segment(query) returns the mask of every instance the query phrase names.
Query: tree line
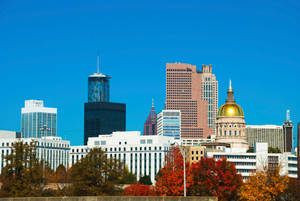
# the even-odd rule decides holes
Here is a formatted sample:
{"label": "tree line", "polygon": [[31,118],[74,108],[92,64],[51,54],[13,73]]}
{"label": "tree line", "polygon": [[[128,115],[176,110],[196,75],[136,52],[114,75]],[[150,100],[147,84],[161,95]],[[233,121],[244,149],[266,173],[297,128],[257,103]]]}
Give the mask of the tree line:
{"label": "tree line", "polygon": [[[114,158],[108,158],[105,152],[99,148],[95,148],[89,151],[87,155],[68,169],[61,165],[57,167],[56,171],[52,171],[47,163],[39,159],[37,155],[37,151],[34,140],[29,144],[25,144],[21,141],[13,144],[13,148],[11,154],[5,157],[6,165],[2,170],[0,177],[2,185],[0,191],[0,196],[5,197],[56,196],[89,196],[112,195],[137,196],[182,196],[184,191],[183,178],[183,165],[186,167],[186,184],[188,196],[215,196],[222,201],[238,200],[273,201],[298,200],[297,195],[299,188],[297,181],[284,176],[279,176],[279,168],[274,168],[270,170],[261,171],[254,174],[244,183],[241,176],[242,175],[238,174],[234,164],[229,162],[224,158],[217,160],[210,158],[202,158],[199,162],[191,164],[187,163],[183,164],[183,159],[181,154],[178,148],[171,148],[167,155],[164,167],[160,169],[155,178],[155,184],[153,187],[150,177],[146,175],[137,182],[135,174],[130,173],[124,163],[118,159]],[[124,189],[125,184],[128,186]]]}

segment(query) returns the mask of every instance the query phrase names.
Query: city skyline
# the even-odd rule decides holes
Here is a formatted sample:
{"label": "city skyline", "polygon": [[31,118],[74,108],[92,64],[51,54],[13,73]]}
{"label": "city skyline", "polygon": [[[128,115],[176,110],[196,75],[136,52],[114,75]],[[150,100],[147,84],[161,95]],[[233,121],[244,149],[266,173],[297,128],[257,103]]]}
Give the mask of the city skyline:
{"label": "city skyline", "polygon": [[[295,3],[283,3],[267,5],[262,3],[257,6],[238,3],[230,10],[241,15],[239,21],[232,15],[224,13],[209,3],[201,5],[195,2],[187,3],[174,3],[173,7],[174,11],[168,11],[171,17],[165,16],[159,9],[152,6],[148,8],[143,4],[128,4],[127,8],[133,12],[118,23],[121,14],[129,14],[125,11],[109,21],[119,26],[112,26],[101,20],[102,14],[95,8],[104,9],[99,4],[93,8],[90,4],[81,9],[77,2],[70,9],[66,9],[66,14],[60,13],[60,9],[53,7],[38,18],[41,5],[5,3],[7,11],[12,10],[20,14],[15,16],[3,10],[0,20],[3,30],[0,34],[0,41],[2,45],[0,64],[3,76],[0,82],[2,92],[5,96],[1,100],[1,109],[4,114],[0,119],[0,130],[20,130],[20,112],[25,100],[32,99],[44,100],[48,106],[58,108],[58,135],[76,145],[83,144],[83,104],[87,99],[87,77],[96,71],[96,48],[101,47],[100,61],[101,71],[112,76],[111,85],[111,102],[123,102],[127,104],[127,130],[136,130],[143,131],[143,123],[149,111],[149,101],[153,97],[156,101],[156,111],[159,112],[164,109],[165,93],[165,64],[178,61],[195,65],[199,67],[203,64],[212,64],[219,83],[219,105],[225,101],[228,80],[232,79],[237,101],[244,110],[247,124],[254,125],[272,124],[281,125],[285,118],[285,110],[291,109],[291,119],[295,125],[298,121],[300,113],[300,97],[297,80],[300,62],[297,56],[299,49],[299,27],[294,18],[300,15],[292,6],[300,7]],[[187,33],[179,29],[173,30],[173,34],[169,34],[170,29],[182,25],[185,29],[192,29],[194,33]],[[109,3],[104,6],[115,15],[121,9],[113,8]],[[127,21],[132,22],[120,37],[115,33],[127,26]],[[202,6],[202,14],[188,14],[193,10]],[[147,25],[159,21],[163,19],[148,33]],[[225,31],[222,22],[227,20],[232,22]],[[59,23],[60,17],[63,22],[72,22],[65,28]],[[223,36],[216,37],[213,33],[221,29]],[[57,34],[50,29],[56,26],[62,31]],[[272,12],[279,14],[274,20],[269,18]],[[179,19],[184,16],[190,22],[185,24]],[[43,25],[45,20],[50,23],[49,28]],[[76,26],[88,28],[81,32]],[[146,17],[154,11],[153,19]],[[175,13],[183,7],[182,14]],[[85,18],[80,19],[81,14],[86,14]],[[104,29],[96,28],[100,23]],[[139,23],[144,19],[146,26]],[[15,27],[19,27],[17,32],[12,31]],[[163,4],[160,10],[167,9]],[[222,7],[226,10],[226,5],[221,3]],[[154,34],[160,30],[162,35]],[[225,17],[219,23],[219,17]],[[219,16],[212,16],[219,11]],[[62,9],[68,5],[62,4]],[[263,28],[266,32],[259,32]],[[137,20],[136,15],[142,18]],[[239,13],[242,9],[244,14]],[[140,9],[146,13],[141,13]],[[137,29],[137,25],[142,27]],[[205,33],[205,28],[209,34]]]}

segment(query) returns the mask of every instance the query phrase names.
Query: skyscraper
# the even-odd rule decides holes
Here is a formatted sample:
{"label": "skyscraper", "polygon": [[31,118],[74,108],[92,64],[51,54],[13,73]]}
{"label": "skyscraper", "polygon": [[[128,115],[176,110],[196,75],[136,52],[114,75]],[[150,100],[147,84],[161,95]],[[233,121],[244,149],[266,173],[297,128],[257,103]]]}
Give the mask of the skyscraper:
{"label": "skyscraper", "polygon": [[103,74],[99,72],[99,55],[97,58],[97,72],[92,75],[88,77],[88,103],[85,103],[84,108],[84,144],[86,145],[89,137],[97,137],[102,134],[109,134],[115,131],[126,131],[126,105],[121,103],[113,103],[109,102],[109,80],[111,77]]}
{"label": "skyscraper", "polygon": [[213,129],[213,135],[216,135],[216,118],[218,107],[218,80],[217,82],[216,77],[212,72],[212,65],[204,65],[203,63],[202,68],[202,77],[201,92],[202,100],[203,100],[207,101],[208,107],[208,116],[207,114],[208,122],[208,127]]}
{"label": "skyscraper", "polygon": [[21,134],[22,138],[40,138],[46,136],[57,136],[57,110],[56,108],[52,108],[44,107],[44,102],[41,100],[26,100],[25,102],[25,106],[21,111]]}
{"label": "skyscraper", "polygon": [[202,76],[201,72],[197,70],[195,65],[186,64],[182,63],[166,63],[166,99],[165,108],[168,110],[181,110],[181,138],[206,138],[212,134],[212,128],[208,128],[207,116],[208,112],[208,108],[207,101],[202,100],[201,90],[202,80]]}
{"label": "skyscraper", "polygon": [[286,120],[285,120],[283,125],[284,141],[284,152],[291,152],[293,147],[293,125],[291,120],[290,119],[290,110],[287,110],[286,113]]}
{"label": "skyscraper", "polygon": [[157,135],[157,117],[154,106],[154,102],[152,99],[152,105],[151,110],[144,124],[144,130],[143,135]]}
{"label": "skyscraper", "polygon": [[181,139],[181,117],[180,110],[162,110],[157,116],[157,134],[160,135],[172,137],[174,137],[174,139],[179,140]]}

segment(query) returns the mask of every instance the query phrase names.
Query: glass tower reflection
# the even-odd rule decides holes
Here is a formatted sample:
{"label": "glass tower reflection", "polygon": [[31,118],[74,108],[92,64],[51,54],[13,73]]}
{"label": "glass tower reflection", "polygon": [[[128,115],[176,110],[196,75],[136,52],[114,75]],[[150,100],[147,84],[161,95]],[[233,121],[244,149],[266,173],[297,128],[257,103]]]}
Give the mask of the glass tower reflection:
{"label": "glass tower reflection", "polygon": [[88,102],[109,102],[109,80],[111,77],[107,75],[105,75],[101,73],[96,73],[88,77]]}

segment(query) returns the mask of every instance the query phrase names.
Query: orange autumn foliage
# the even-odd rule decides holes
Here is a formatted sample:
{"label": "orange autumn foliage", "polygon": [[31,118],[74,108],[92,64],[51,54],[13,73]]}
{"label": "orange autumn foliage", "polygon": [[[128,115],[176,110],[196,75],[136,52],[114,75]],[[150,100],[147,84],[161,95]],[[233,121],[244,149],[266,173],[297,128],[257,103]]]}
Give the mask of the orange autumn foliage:
{"label": "orange autumn foliage", "polygon": [[280,176],[279,173],[279,168],[275,168],[274,170],[270,171],[263,171],[257,172],[250,177],[244,184],[241,188],[240,195],[240,200],[242,201],[246,200],[251,201],[271,201],[275,200],[278,195],[286,190],[288,186],[289,180],[290,179],[286,176]]}
{"label": "orange autumn foliage", "polygon": [[145,185],[138,183],[137,184],[133,184],[125,188],[123,194],[125,196],[153,196],[157,195],[155,191],[153,186],[149,185]]}
{"label": "orange autumn foliage", "polygon": [[[164,196],[181,196],[184,194],[183,169],[183,158],[178,148],[174,147],[169,151],[169,152],[166,157],[166,162],[165,166],[161,169],[160,170],[158,180],[157,178],[155,189],[158,194]],[[192,180],[191,168],[190,167],[188,163],[185,164],[186,168],[186,188],[188,189],[191,184]]]}

